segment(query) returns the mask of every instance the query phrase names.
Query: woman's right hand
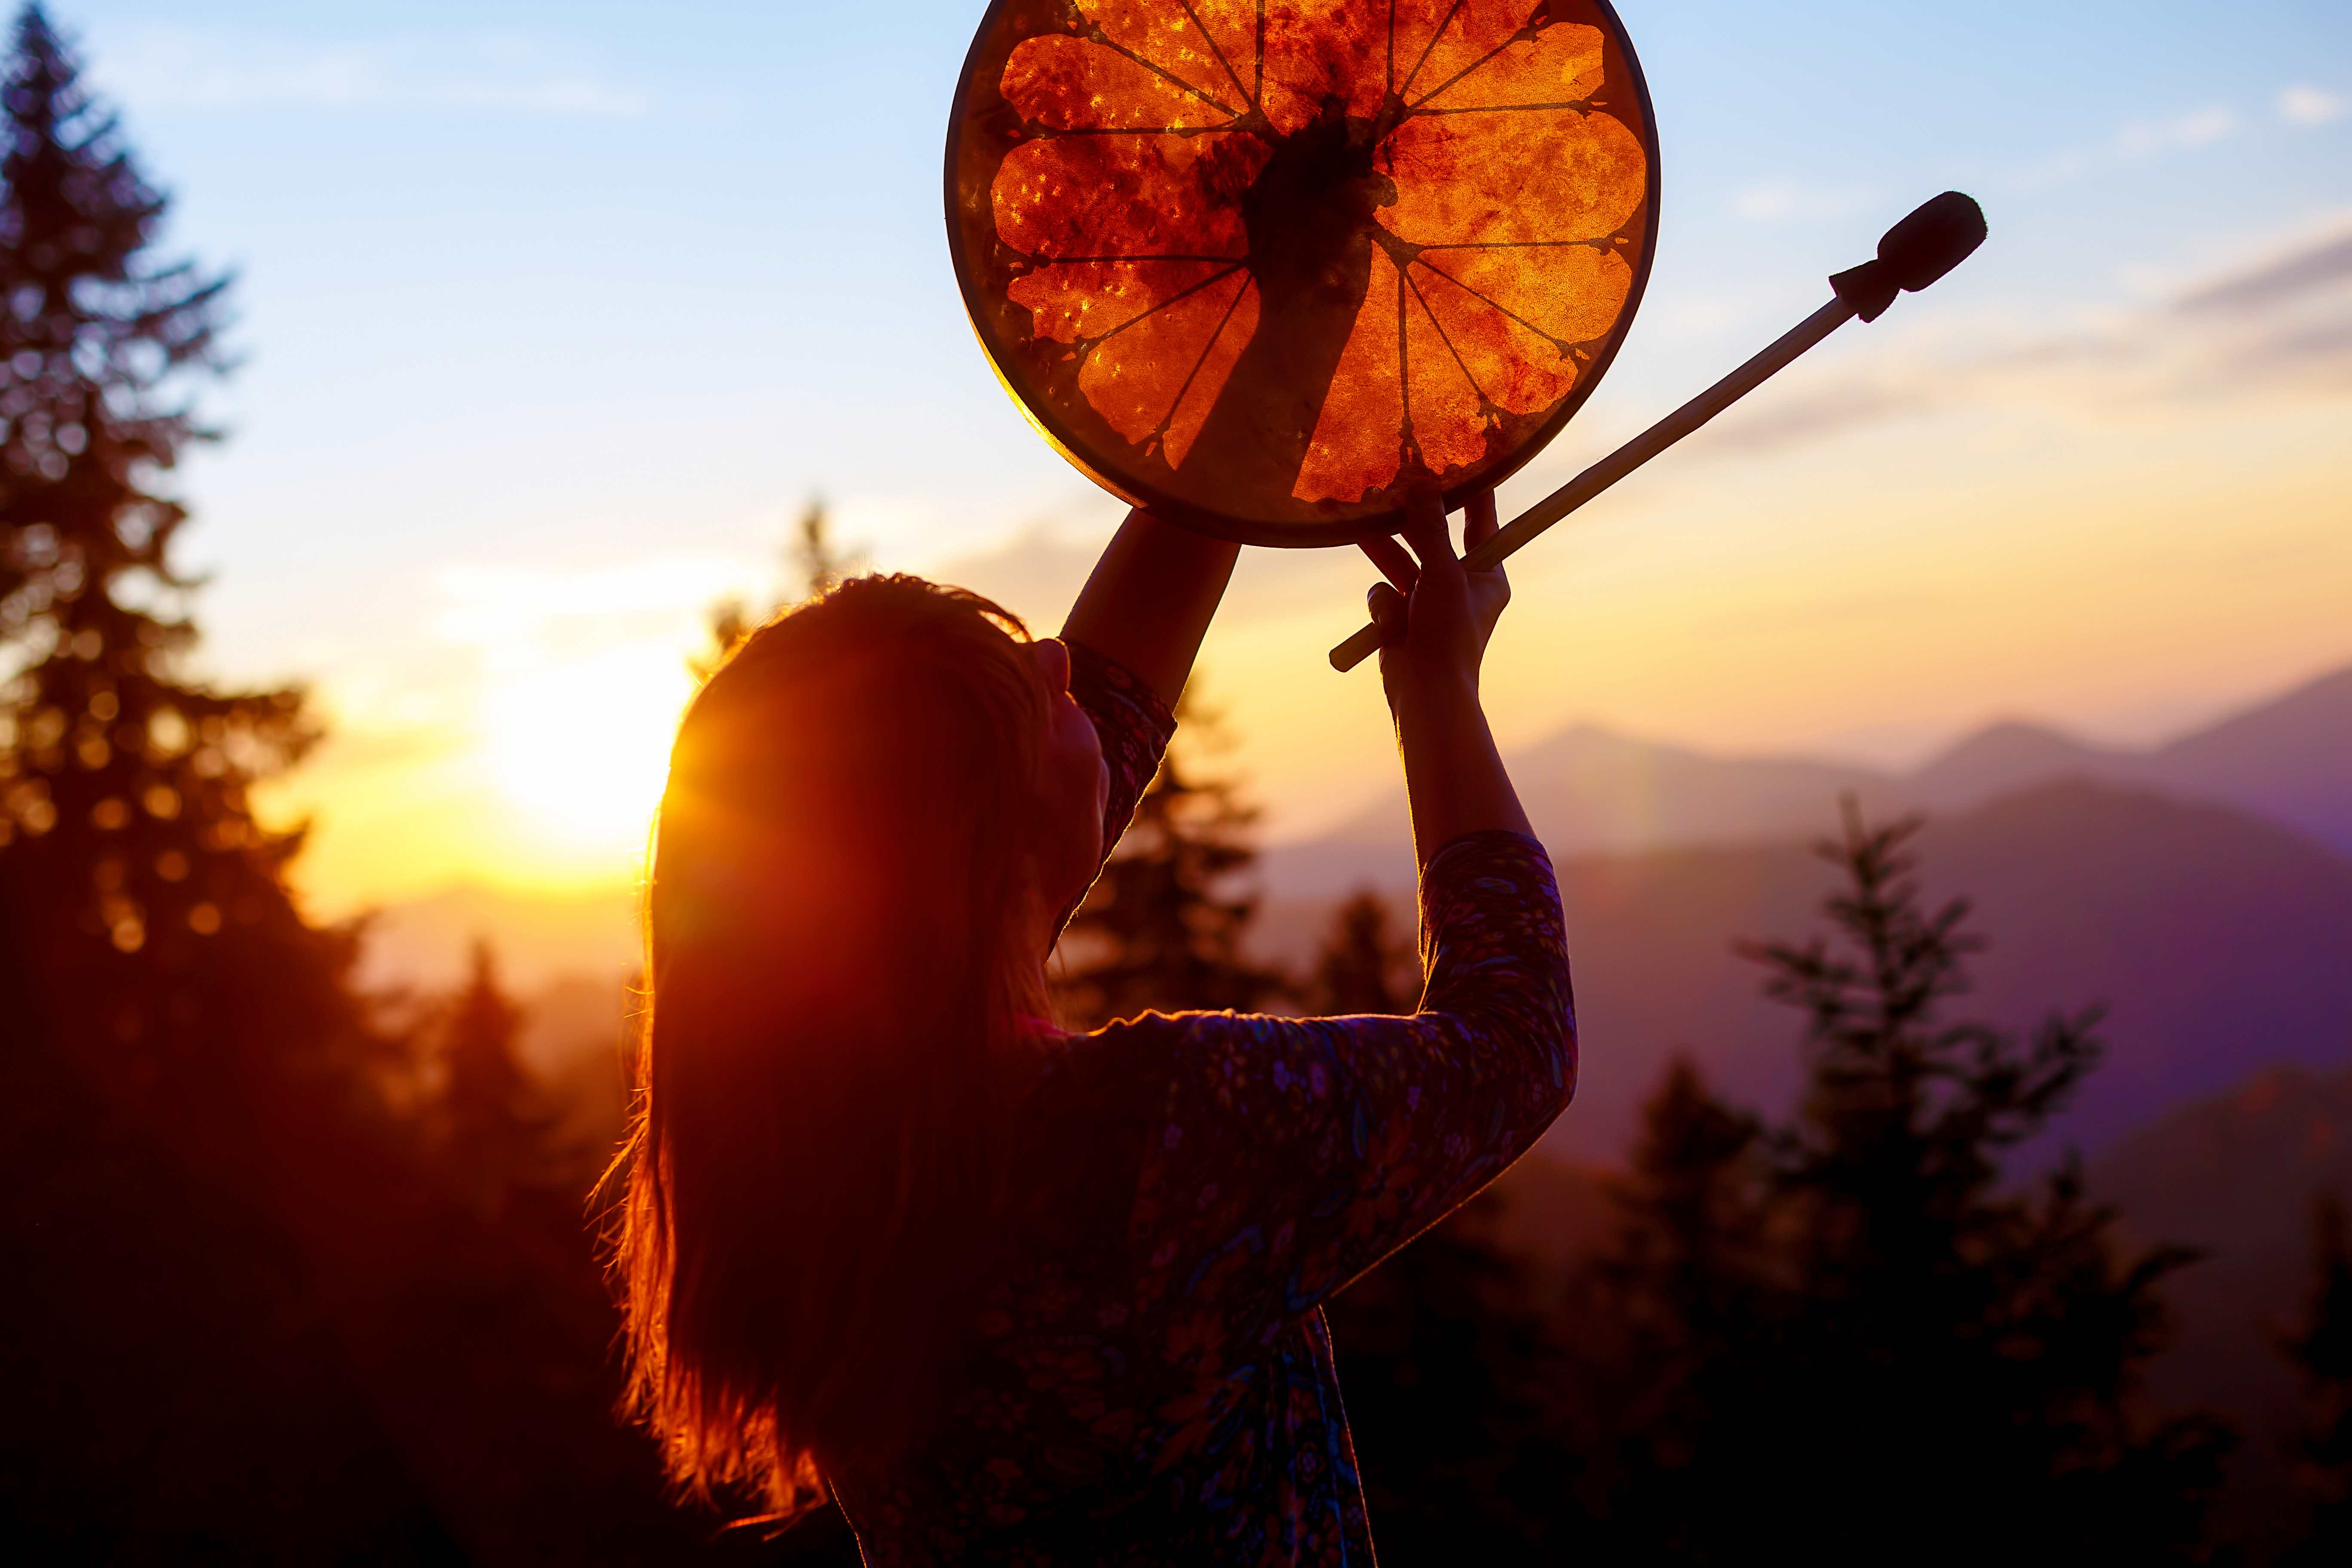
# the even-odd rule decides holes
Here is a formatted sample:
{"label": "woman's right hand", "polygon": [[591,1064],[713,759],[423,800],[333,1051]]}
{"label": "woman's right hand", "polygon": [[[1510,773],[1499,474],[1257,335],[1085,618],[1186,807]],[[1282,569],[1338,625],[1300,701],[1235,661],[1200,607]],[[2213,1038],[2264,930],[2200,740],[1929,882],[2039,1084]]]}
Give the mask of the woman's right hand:
{"label": "woman's right hand", "polygon": [[[1419,557],[1418,565],[1393,540],[1381,539],[1365,549],[1391,581],[1375,586],[1369,596],[1373,617],[1382,631],[1381,670],[1404,765],[1417,856],[1423,865],[1443,846],[1473,832],[1501,830],[1533,836],[1480,706],[1477,683],[1486,643],[1509,595],[1502,572],[1467,572],[1453,551],[1440,496],[1433,489],[1411,500],[1404,536]],[[1466,508],[1465,543],[1472,549],[1496,531],[1492,492],[1480,492]]]}
{"label": "woman's right hand", "polygon": [[[1485,648],[1510,593],[1502,570],[1467,572],[1452,549],[1441,493],[1433,486],[1415,490],[1408,500],[1404,539],[1412,546],[1411,556],[1391,538],[1381,538],[1364,548],[1390,581],[1375,584],[1367,595],[1371,617],[1381,633],[1380,661],[1383,683],[1392,712],[1402,701],[1475,700]],[[1474,550],[1497,530],[1493,491],[1475,492],[1465,506],[1465,551]]]}

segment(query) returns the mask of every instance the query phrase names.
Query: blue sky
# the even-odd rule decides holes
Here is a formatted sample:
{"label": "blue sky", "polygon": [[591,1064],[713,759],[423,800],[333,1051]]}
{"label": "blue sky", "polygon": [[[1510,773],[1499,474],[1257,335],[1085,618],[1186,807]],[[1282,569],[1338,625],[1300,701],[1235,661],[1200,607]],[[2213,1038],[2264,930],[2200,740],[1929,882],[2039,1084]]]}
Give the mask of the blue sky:
{"label": "blue sky", "polygon": [[[236,269],[242,371],[210,401],[234,438],[188,468],[190,558],[218,574],[202,606],[213,667],[236,677],[308,676],[342,733],[298,798],[323,815],[324,896],[354,898],[441,877],[607,875],[635,850],[604,824],[592,847],[493,865],[499,833],[393,876],[363,845],[426,832],[383,802],[480,818],[498,776],[517,810],[531,763],[491,764],[503,713],[567,692],[583,729],[606,707],[639,704],[633,730],[585,748],[647,788],[641,756],[676,700],[669,667],[713,594],[762,589],[791,514],[818,490],[879,564],[972,574],[1051,621],[1073,565],[1118,512],[1034,438],[996,385],[965,327],[946,258],[938,178],[946,106],[979,5],[444,4],[88,3],[56,6],[175,205],[172,246]],[[1965,556],[1970,509],[2126,494],[2158,462],[2188,464],[2156,490],[2226,497],[2254,477],[2321,495],[2343,477],[2347,375],[2334,360],[2251,403],[2214,380],[2228,353],[2147,359],[2205,328],[2179,304],[2201,288],[2328,243],[2352,210],[2352,12],[2338,3],[1785,5],[1630,0],[1621,10],[1649,78],[1662,138],[1664,222],[1646,304],[1609,381],[1566,438],[1505,496],[1528,499],[1793,322],[1912,204],[1950,185],[1983,200],[1992,243],[1935,291],[1832,344],[1747,430],[1662,462],[1551,565],[1651,614],[1659,651],[1608,679],[1529,681],[1502,727],[1524,738],[1581,717],[1696,743],[1906,754],[1990,713],[2028,710],[2129,739],[2352,655],[2295,594],[2352,565],[2294,517],[2274,523],[2290,564],[2248,575],[2224,623],[2165,617],[2212,574],[2192,550],[2168,577],[2138,556],[2102,575],[2090,556],[2151,534],[2120,500],[2074,557],[2019,570],[2113,596],[2114,616],[2173,647],[2225,637],[2236,652],[2161,659],[2057,638],[2031,661],[1973,660],[1965,632],[2010,602],[1992,578],[1947,604],[1950,645],[1906,684],[1835,683],[1852,652],[1788,650],[1780,697],[1730,701],[1759,650],[1699,655],[1674,630],[1675,574],[1703,568],[1707,605],[1821,562],[1769,555],[1831,490],[1853,519],[1904,502]],[[1386,742],[1360,681],[1334,699],[1310,651],[1348,630],[1364,569],[1333,557],[1253,564],[1210,663],[1280,832],[1303,829],[1374,786]],[[2165,409],[2054,436],[2053,423],[2170,377]],[[1286,751],[1286,691],[1368,731]],[[1887,559],[1890,594],[1958,581],[1949,564]],[[2318,344],[2344,320],[2326,290],[2294,330]],[[1772,436],[1774,412],[1821,415],[1801,442]],[[2101,343],[2138,357],[2119,379],[2095,380]],[[1765,500],[1777,521],[1743,533],[1732,514]],[[1528,658],[1570,658],[1570,645],[1528,641]],[[1833,521],[1814,542],[1852,559]]]}

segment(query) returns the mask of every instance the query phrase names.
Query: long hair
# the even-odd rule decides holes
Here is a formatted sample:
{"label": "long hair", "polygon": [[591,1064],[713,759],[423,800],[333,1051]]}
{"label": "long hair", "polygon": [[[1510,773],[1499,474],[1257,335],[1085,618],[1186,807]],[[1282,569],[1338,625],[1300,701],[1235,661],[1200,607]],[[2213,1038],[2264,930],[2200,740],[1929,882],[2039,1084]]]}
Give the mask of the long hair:
{"label": "long hair", "polygon": [[932,1407],[987,1264],[1004,1204],[1006,1067],[1047,1005],[1034,939],[1039,761],[1049,697],[1017,619],[981,597],[902,575],[856,578],[752,631],[718,668],[681,721],[656,831],[646,908],[648,991],[614,1270],[624,1302],[628,1408],[658,1436],[672,1479],[708,1500],[719,1489],[751,1490],[786,1518],[824,1500],[827,1471],[886,1458],[913,1436]]}

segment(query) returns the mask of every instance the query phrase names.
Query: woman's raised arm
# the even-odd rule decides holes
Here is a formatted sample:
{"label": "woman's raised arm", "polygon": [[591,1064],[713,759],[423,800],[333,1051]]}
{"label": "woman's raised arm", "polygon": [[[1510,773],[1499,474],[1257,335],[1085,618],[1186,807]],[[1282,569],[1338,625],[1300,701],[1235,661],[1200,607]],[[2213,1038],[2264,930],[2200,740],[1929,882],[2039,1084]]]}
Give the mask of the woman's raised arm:
{"label": "woman's raised arm", "polygon": [[[1442,500],[1434,489],[1419,489],[1408,500],[1405,538],[1420,559],[1417,564],[1392,541],[1383,539],[1366,550],[1392,581],[1371,588],[1369,605],[1382,632],[1381,670],[1403,761],[1417,858],[1424,867],[1444,846],[1467,834],[1492,829],[1534,837],[1496,745],[1478,696],[1485,647],[1510,593],[1501,569],[1469,574],[1454,552]],[[1465,511],[1465,549],[1474,549],[1497,531],[1493,491],[1474,495]]]}
{"label": "woman's raised arm", "polygon": [[1062,635],[1124,666],[1172,708],[1181,692],[1206,630],[1221,601],[1238,553],[1238,547],[1161,521],[1139,508],[1131,510],[1099,560],[1065,623]]}

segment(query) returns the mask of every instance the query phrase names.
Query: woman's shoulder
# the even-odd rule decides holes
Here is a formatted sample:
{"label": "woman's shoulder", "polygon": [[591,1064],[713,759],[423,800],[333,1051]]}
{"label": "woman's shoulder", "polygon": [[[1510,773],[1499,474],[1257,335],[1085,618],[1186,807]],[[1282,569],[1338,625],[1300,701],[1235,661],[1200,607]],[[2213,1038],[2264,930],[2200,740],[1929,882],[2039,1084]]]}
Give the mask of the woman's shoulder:
{"label": "woman's shoulder", "polygon": [[1202,1055],[1242,1050],[1268,1034],[1309,1024],[1310,1020],[1225,1011],[1151,1012],[1110,1023],[1087,1033],[1064,1036],[1053,1047],[1027,1102],[1035,1116],[1056,1119],[1075,1113],[1148,1116],[1160,1108],[1171,1075],[1197,1064]]}
{"label": "woman's shoulder", "polygon": [[1184,1029],[1181,1016],[1153,1013],[1114,1022],[1087,1032],[1063,1035],[1045,1045],[1045,1059],[1022,1107],[1020,1120],[1034,1131],[1072,1132],[1110,1122],[1117,1125],[1142,1113],[1150,1098],[1150,1086],[1160,1078]]}
{"label": "woman's shoulder", "polygon": [[1066,1035],[1047,1047],[1047,1058],[1015,1115],[1012,1146],[1026,1207],[1034,1215],[1054,1216],[1056,1231],[1068,1223],[1124,1225],[1143,1164],[1165,1129],[1170,1084],[1204,1045],[1246,1028],[1250,1020],[1229,1014],[1149,1012],[1081,1034]]}

